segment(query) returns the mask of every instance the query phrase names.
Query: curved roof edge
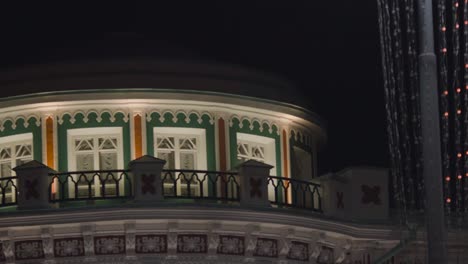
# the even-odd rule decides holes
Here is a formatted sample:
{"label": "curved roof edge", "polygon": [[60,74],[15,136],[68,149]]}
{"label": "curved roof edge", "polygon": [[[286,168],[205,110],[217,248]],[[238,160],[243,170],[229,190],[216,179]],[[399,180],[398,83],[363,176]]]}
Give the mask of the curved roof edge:
{"label": "curved roof edge", "polygon": [[184,90],[201,90],[234,94],[270,99],[305,106],[310,106],[306,95],[285,80],[276,76],[258,70],[232,65],[198,61],[142,58],[121,58],[115,59],[87,60],[28,65],[21,68],[13,68],[6,71],[0,71],[0,86],[5,96],[23,95],[33,93],[48,92],[66,90],[126,88],[131,87],[166,87]]}
{"label": "curved roof edge", "polygon": [[313,129],[320,135],[320,146],[326,142],[326,126],[325,121],[316,114],[305,108],[295,105],[278,101],[241,95],[217,92],[163,88],[159,89],[151,88],[134,88],[120,89],[117,88],[113,89],[96,89],[78,90],[58,91],[37,93],[0,98],[1,108],[15,107],[22,105],[41,103],[89,100],[90,97],[84,98],[80,98],[75,95],[93,94],[92,100],[109,99],[158,99],[189,100],[222,103],[272,111],[293,116],[302,119],[311,123],[319,129]]}

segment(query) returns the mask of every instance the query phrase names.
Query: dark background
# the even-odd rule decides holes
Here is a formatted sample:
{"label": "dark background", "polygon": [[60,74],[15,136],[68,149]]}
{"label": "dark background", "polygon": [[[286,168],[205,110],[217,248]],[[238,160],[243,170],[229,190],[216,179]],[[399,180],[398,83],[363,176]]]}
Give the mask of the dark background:
{"label": "dark background", "polygon": [[[51,61],[81,59],[88,57],[121,55],[158,56],[165,53],[160,49],[169,50],[167,56],[190,56],[218,62],[235,64],[265,71],[284,77],[297,86],[301,92],[296,103],[307,107],[325,119],[328,125],[328,143],[319,156],[319,169],[321,173],[338,170],[351,165],[388,166],[387,145],[376,2],[372,0],[348,1],[344,0],[326,1],[251,1],[172,1],[168,4],[118,4],[113,2],[88,4],[80,2],[68,3],[0,4],[0,28],[1,32],[0,69],[19,67],[27,64],[46,63]],[[132,39],[133,44],[126,47],[113,44],[112,40],[121,37]],[[96,43],[106,43],[104,48],[96,49]],[[9,96],[9,91],[0,91],[0,96]]]}

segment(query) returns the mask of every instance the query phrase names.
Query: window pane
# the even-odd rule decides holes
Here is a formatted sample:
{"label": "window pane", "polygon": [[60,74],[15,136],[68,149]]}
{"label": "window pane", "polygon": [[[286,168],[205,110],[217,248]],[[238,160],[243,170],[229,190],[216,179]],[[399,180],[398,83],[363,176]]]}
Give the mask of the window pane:
{"label": "window pane", "polygon": [[181,138],[180,140],[179,138],[179,143],[180,149],[191,150],[196,150],[196,139],[194,138]]}
{"label": "window pane", "polygon": [[238,141],[237,148],[237,159],[242,162],[251,159],[256,160],[261,162],[265,162],[265,146],[262,144],[246,141],[248,142],[242,141]]}
{"label": "window pane", "polygon": [[25,144],[21,145],[16,145],[15,147],[16,153],[16,157],[20,157],[29,156],[31,155],[31,145],[29,144]]}
{"label": "window pane", "polygon": [[158,152],[157,155],[158,158],[161,159],[165,160],[166,162],[164,166],[164,169],[175,169],[175,165],[174,152]]}
{"label": "window pane", "polygon": [[117,147],[117,140],[114,138],[99,138],[99,143],[100,149],[116,149]]}
{"label": "window pane", "polygon": [[76,157],[76,169],[79,171],[83,171],[94,170],[94,155],[91,153],[87,154],[77,154]]}
{"label": "window pane", "polygon": [[252,157],[255,158],[264,159],[264,148],[260,146],[254,146],[252,150]]}
{"label": "window pane", "polygon": [[76,139],[75,142],[76,149],[77,151],[92,150],[93,148],[93,140],[91,139]]}
{"label": "window pane", "polygon": [[109,153],[99,153],[100,163],[100,169],[103,170],[108,170],[117,169],[117,153],[113,152]]}
{"label": "window pane", "polygon": [[180,164],[181,168],[180,169],[194,170],[195,168],[195,158],[194,153],[180,153]]}
{"label": "window pane", "polygon": [[175,143],[174,137],[158,137],[157,139],[157,143],[156,145],[158,149],[174,149],[174,141]]}
{"label": "window pane", "polygon": [[3,148],[0,152],[0,159],[7,159],[11,158],[11,149],[8,147]]}
{"label": "window pane", "polygon": [[238,155],[243,155],[248,156],[249,154],[249,145],[246,143],[238,143],[237,147],[237,151]]}

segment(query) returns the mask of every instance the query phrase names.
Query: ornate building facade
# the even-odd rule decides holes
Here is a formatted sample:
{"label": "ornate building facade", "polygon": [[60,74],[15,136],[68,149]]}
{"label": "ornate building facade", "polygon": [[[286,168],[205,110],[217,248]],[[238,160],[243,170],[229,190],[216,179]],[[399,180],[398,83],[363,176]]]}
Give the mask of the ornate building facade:
{"label": "ornate building facade", "polygon": [[[402,231],[392,220],[388,205],[387,170],[372,168],[351,168],[338,173],[317,177],[317,152],[326,143],[326,132],[323,121],[311,111],[280,101],[292,88],[284,81],[235,67],[171,61],[143,61],[127,60],[122,61],[51,65],[11,71],[1,75],[0,88],[11,96],[2,98],[0,102],[0,175],[2,202],[0,210],[0,263],[244,263],[373,263],[379,259],[388,263],[417,263],[424,260],[424,233]],[[460,239],[454,232],[453,251],[468,245],[465,237]],[[384,258],[389,251],[394,257]]]}

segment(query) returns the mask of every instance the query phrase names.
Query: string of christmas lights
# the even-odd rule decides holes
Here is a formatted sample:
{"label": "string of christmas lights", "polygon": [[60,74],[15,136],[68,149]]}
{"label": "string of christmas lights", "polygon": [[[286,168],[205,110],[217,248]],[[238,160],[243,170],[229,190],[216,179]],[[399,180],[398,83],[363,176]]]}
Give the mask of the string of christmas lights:
{"label": "string of christmas lights", "polygon": [[399,187],[399,180],[401,177],[400,163],[398,146],[399,146],[398,137],[396,136],[398,132],[398,127],[395,120],[396,116],[395,114],[397,110],[395,106],[395,78],[393,70],[393,53],[391,21],[390,9],[387,1],[383,0],[378,0],[379,10],[379,26],[381,30],[381,44],[383,48],[382,53],[382,62],[384,81],[385,107],[387,119],[387,129],[391,167],[392,167],[391,173],[392,191],[396,207],[400,208],[400,220],[402,224],[406,223],[406,210],[404,202],[405,198]]}
{"label": "string of christmas lights", "polygon": [[463,45],[464,49],[463,54],[463,64],[465,65],[464,69],[463,82],[465,89],[462,103],[463,105],[462,109],[464,109],[463,118],[464,135],[463,146],[463,150],[465,151],[464,162],[463,160],[465,176],[463,179],[460,179],[460,183],[463,187],[464,198],[462,202],[464,206],[463,215],[464,219],[468,214],[468,153],[468,97],[468,0],[464,0],[463,11]]}
{"label": "string of christmas lights", "polygon": [[418,84],[418,56],[416,48],[416,23],[415,4],[413,0],[407,0],[405,8],[406,22],[407,56],[408,77],[409,97],[409,101],[410,109],[412,114],[411,119],[411,123],[414,151],[412,164],[414,165],[414,169],[412,173],[413,177],[407,177],[416,183],[415,190],[413,190],[413,197],[414,203],[412,209],[414,210],[424,208],[425,199],[418,199],[418,195],[424,196],[424,179],[422,173],[422,148],[421,144],[422,140],[422,136],[420,114],[419,89]]}
{"label": "string of christmas lights", "polygon": [[[403,46],[402,37],[403,39],[402,32],[400,28],[402,21],[400,14],[400,6],[398,1],[394,1],[392,6],[394,20],[393,21],[394,51],[395,70],[396,76],[395,91],[399,91],[394,94],[397,108],[395,112],[395,121],[398,122],[398,127],[405,127],[408,123],[408,106],[407,95],[405,81],[405,65],[403,53],[403,50],[407,48]],[[400,146],[397,150],[397,152],[401,151],[400,155],[401,159],[400,163],[404,172],[399,174],[399,184],[403,195],[408,198],[401,201],[405,209],[411,209],[415,206],[414,187],[414,182],[412,177],[405,177],[405,175],[410,175],[412,162],[411,147],[409,132],[407,129],[398,129],[397,134],[396,132],[397,141],[400,142]],[[408,199],[408,204],[405,203]]]}
{"label": "string of christmas lights", "polygon": [[452,57],[451,59],[452,63],[452,79],[451,84],[453,108],[453,153],[455,153],[452,160],[454,175],[453,179],[454,183],[451,184],[450,189],[455,189],[455,204],[451,207],[455,209],[457,217],[460,213],[461,203],[460,182],[462,171],[461,172],[462,166],[461,162],[463,157],[461,146],[461,130],[462,132],[461,123],[462,114],[461,105],[461,91],[459,74],[460,72],[460,29],[458,11],[459,13],[459,4],[458,0],[452,0],[452,21],[451,25],[452,29],[452,49],[451,47]]}
{"label": "string of christmas lights", "polygon": [[[381,38],[386,106],[389,143],[392,171],[393,191],[396,203],[400,209],[410,211],[424,208],[424,182],[422,177],[420,100],[418,76],[418,42],[416,31],[415,0],[378,0],[379,16],[379,24]],[[445,211],[449,219],[458,218],[456,222],[448,222],[448,224],[461,223],[464,217],[468,218],[468,0],[437,0],[434,10],[435,17],[434,30],[437,62],[439,99],[441,159],[442,163],[441,180],[443,184]]]}
{"label": "string of christmas lights", "polygon": [[442,115],[440,120],[441,132],[442,169],[442,173],[444,176],[444,192],[446,204],[445,207],[446,214],[450,214],[451,193],[450,186],[450,179],[451,181],[450,170],[449,141],[450,140],[449,125],[449,100],[448,77],[448,66],[446,32],[447,32],[446,13],[445,0],[439,0],[437,5],[438,31],[438,69],[439,89],[440,93],[439,102],[440,111]]}

